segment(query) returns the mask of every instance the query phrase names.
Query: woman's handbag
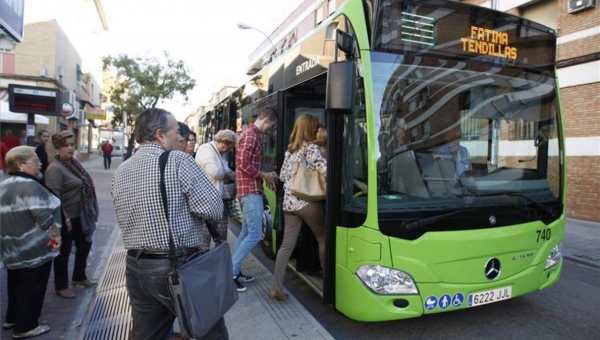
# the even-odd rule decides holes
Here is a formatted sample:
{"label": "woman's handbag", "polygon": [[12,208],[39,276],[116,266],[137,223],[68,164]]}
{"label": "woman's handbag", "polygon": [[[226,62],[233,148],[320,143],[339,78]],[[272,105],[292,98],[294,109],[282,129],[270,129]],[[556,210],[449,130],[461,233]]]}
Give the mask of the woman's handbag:
{"label": "woman's handbag", "polygon": [[[172,232],[169,224],[169,238],[170,264],[173,269],[167,280],[167,284],[180,326],[183,335],[192,338],[199,338],[205,335],[223,316],[235,303],[239,299],[232,277],[232,262],[230,248],[227,242],[223,241],[214,226],[210,223],[206,223],[208,229],[217,246],[203,253],[198,252],[189,256],[183,264],[178,264]],[[160,164],[161,178],[160,182],[162,199],[165,212],[168,221],[168,207],[164,174],[169,152],[164,152],[160,157]]]}
{"label": "woman's handbag", "polygon": [[293,163],[292,167],[290,189],[291,194],[301,199],[308,201],[317,201],[324,200],[326,196],[326,177],[315,169],[311,171],[307,168],[305,153],[305,148],[302,148],[302,152],[300,156],[300,160]]}

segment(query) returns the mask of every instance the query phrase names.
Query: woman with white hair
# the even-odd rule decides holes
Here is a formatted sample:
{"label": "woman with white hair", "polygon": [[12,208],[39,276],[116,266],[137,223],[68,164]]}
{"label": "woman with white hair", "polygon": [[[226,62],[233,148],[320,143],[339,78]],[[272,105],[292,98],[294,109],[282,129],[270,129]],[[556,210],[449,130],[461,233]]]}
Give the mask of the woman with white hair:
{"label": "woman with white hair", "polygon": [[50,331],[50,326],[38,324],[42,309],[53,260],[61,247],[61,202],[57,196],[37,178],[42,166],[34,147],[19,146],[11,149],[5,156],[6,168],[9,175],[0,185],[0,268],[7,268],[7,281],[8,299],[5,323],[1,326],[5,329],[14,329],[13,338],[27,338],[40,335]]}
{"label": "woman with white hair", "polygon": [[[230,199],[235,198],[233,192],[229,189],[234,186],[229,185],[235,182],[235,172],[230,169],[227,163],[225,156],[227,152],[231,151],[237,142],[238,136],[233,130],[226,129],[218,132],[215,136],[214,141],[203,144],[198,148],[196,155],[196,161],[202,168],[219,191],[223,199]],[[216,225],[217,229],[223,240],[226,240],[228,224],[227,218],[228,214],[227,209],[227,204],[224,204],[225,208],[222,218],[218,221],[212,222]],[[203,249],[208,249],[210,245],[210,237],[203,241]]]}

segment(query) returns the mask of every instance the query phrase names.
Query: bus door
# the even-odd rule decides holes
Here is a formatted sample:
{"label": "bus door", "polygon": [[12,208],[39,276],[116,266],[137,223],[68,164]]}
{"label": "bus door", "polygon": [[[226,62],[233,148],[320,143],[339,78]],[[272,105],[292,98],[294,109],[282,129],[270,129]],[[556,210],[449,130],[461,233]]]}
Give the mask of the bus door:
{"label": "bus door", "polygon": [[[280,147],[282,154],[285,154],[294,125],[296,118],[303,114],[309,114],[317,117],[322,125],[326,126],[325,107],[325,89],[326,75],[321,75],[288,89],[284,92],[281,115],[283,119],[279,122],[278,127],[281,131],[280,138],[281,138]],[[319,294],[322,295],[323,285],[323,270],[320,265],[318,247],[316,239],[307,225],[303,225],[297,244],[289,263],[290,268],[297,272],[304,281]],[[283,200],[283,194],[277,196],[277,200],[275,216],[283,216],[282,206]],[[276,237],[282,237],[283,233],[279,232]],[[281,245],[281,240],[278,239],[277,246]],[[283,218],[280,227],[283,231]]]}

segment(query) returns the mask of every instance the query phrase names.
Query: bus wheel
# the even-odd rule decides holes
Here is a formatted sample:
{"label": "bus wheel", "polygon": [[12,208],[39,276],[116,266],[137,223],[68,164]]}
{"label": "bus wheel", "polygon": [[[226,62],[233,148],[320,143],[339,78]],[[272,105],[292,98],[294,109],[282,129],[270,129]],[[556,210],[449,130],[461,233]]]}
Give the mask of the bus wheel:
{"label": "bus wheel", "polygon": [[269,208],[266,208],[263,213],[262,226],[262,238],[260,243],[264,254],[270,259],[274,260],[277,256],[273,250],[273,234],[271,216]]}

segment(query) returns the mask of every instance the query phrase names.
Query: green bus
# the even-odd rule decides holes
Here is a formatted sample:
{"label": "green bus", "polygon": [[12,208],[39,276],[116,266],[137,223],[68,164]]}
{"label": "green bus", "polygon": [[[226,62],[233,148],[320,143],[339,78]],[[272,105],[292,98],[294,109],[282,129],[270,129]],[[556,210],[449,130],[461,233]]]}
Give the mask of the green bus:
{"label": "green bus", "polygon": [[[241,131],[263,105],[275,107],[280,115],[277,127],[263,138],[265,169],[279,171],[296,116],[305,113],[316,115],[328,129],[328,168],[327,199],[323,202],[327,220],[326,267],[319,268],[315,241],[306,227],[289,264],[329,305],[350,318],[361,321],[393,320],[474,307],[513,298],[551,286],[558,281],[562,266],[561,245],[564,237],[565,215],[565,161],[563,126],[555,64],[556,32],[548,27],[498,11],[454,1],[428,0],[347,0],[300,41],[291,41],[283,52],[264,61],[249,81],[215,106],[203,119],[202,128],[208,134],[223,127]],[[270,215],[265,218],[263,251],[273,258],[284,232],[281,207],[282,190],[267,193]],[[311,275],[320,268],[323,276]]]}

